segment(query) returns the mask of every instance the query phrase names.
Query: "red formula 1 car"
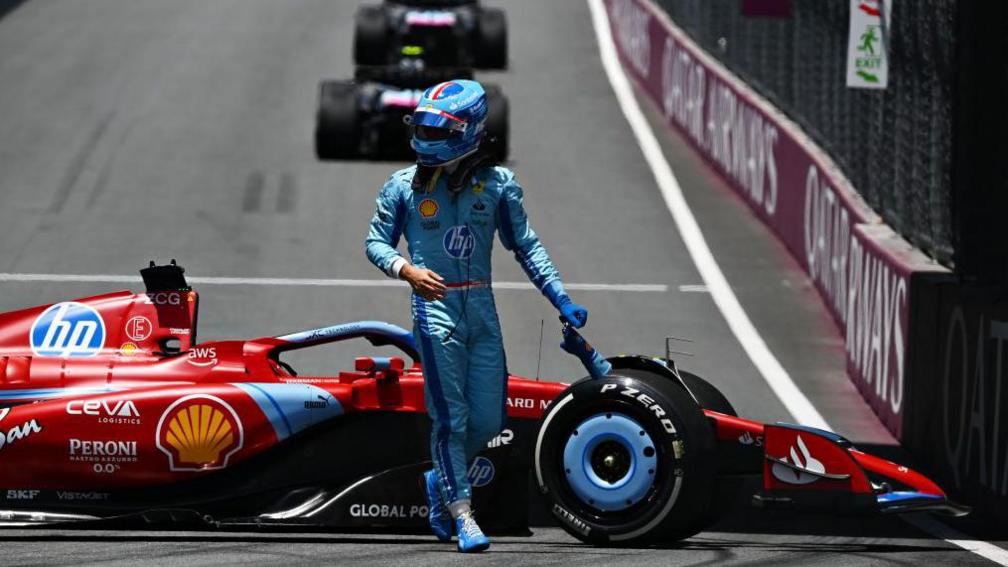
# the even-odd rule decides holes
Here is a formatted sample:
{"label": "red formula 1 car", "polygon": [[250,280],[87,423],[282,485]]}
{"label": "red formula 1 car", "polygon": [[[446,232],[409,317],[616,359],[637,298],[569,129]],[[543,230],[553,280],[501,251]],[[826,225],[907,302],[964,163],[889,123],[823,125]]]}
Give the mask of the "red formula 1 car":
{"label": "red formula 1 car", "polygon": [[[152,266],[141,271],[147,289],[143,293],[119,292],[0,314],[0,520],[9,525],[84,525],[126,528],[173,522],[225,528],[425,531],[426,511],[418,477],[428,466],[429,422],[424,410],[422,372],[411,333],[382,322],[355,322],[275,337],[196,343],[197,298],[177,265]],[[661,358],[623,356],[610,359],[612,374],[569,385],[510,376],[508,386],[508,423],[469,470],[482,523],[493,533],[528,534],[530,512],[546,511],[577,539],[598,544],[623,544],[687,537],[711,523],[737,474],[763,475],[763,490],[754,497],[755,504],[840,512],[884,513],[921,510],[963,514],[932,481],[905,467],[862,453],[836,434],[794,425],[766,425],[736,417],[729,402],[710,384]],[[355,338],[399,348],[406,357],[361,357],[349,368],[324,377],[300,377],[280,358],[284,352]]]}

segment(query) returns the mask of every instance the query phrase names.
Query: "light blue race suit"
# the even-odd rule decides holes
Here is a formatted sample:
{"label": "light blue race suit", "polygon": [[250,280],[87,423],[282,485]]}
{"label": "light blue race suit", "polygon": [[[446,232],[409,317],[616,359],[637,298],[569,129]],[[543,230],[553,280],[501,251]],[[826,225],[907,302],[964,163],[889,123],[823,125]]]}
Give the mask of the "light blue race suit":
{"label": "light blue race suit", "polygon": [[370,261],[392,278],[405,261],[396,249],[400,236],[405,237],[413,266],[430,269],[443,277],[448,288],[444,300],[428,301],[413,293],[412,306],[414,329],[425,376],[425,402],[433,421],[431,452],[445,504],[471,499],[471,489],[467,474],[470,462],[503,427],[506,412],[505,397],[507,375],[501,330],[491,288],[491,253],[495,230],[505,248],[512,251],[533,284],[557,307],[570,300],[565,294],[558,273],[529,223],[523,205],[523,192],[511,171],[501,166],[478,168],[458,192],[452,192],[440,170],[436,170],[428,183],[416,190],[411,187],[416,165],[394,173],[381,190],[366,242],[366,252]]}

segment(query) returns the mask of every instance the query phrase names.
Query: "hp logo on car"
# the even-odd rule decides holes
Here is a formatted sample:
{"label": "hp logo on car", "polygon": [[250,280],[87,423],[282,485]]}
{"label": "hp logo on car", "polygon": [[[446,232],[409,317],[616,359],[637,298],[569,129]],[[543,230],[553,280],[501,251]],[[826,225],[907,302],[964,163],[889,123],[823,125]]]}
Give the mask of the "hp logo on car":
{"label": "hp logo on car", "polygon": [[469,229],[468,225],[458,225],[448,229],[444,235],[443,244],[445,251],[452,257],[458,259],[468,258],[472,253],[474,246],[474,237]]}
{"label": "hp logo on car", "polygon": [[104,322],[97,311],[86,305],[74,302],[63,302],[51,306],[35,319],[30,331],[30,341],[33,352],[40,357],[87,357],[97,355],[104,346],[106,331]]}
{"label": "hp logo on car", "polygon": [[492,461],[484,457],[477,457],[473,462],[468,471],[468,479],[471,485],[476,488],[485,486],[493,480],[495,473],[495,468]]}

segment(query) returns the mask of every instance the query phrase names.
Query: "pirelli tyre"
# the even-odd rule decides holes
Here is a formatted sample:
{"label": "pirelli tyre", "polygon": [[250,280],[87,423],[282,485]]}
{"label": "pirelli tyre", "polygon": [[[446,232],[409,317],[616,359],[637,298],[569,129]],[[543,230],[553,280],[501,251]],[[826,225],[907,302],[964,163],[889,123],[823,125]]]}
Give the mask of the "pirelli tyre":
{"label": "pirelli tyre", "polygon": [[507,23],[506,16],[503,10],[495,8],[483,8],[478,15],[475,46],[476,64],[478,68],[503,69],[507,67],[508,55]]}
{"label": "pirelli tyre", "polygon": [[485,85],[488,112],[486,124],[486,138],[484,145],[495,157],[497,161],[502,162],[506,160],[509,154],[509,101],[498,85]]}
{"label": "pirelli tyre", "polygon": [[710,508],[716,470],[714,432],[699,406],[680,385],[662,376],[643,372],[638,376],[611,375],[597,380],[587,378],[572,385],[548,406],[534,448],[533,463],[536,480],[550,510],[566,531],[579,540],[593,544],[627,546],[683,539],[701,531],[710,520]]}
{"label": "pirelli tyre", "polygon": [[382,6],[361,6],[358,10],[355,17],[355,25],[353,55],[355,65],[382,65],[386,63],[388,47],[389,28],[387,15]]}
{"label": "pirelli tyre", "polygon": [[[712,500],[705,517],[697,521],[708,526],[716,521],[737,502],[743,483],[743,478],[737,474],[731,474],[738,471],[732,469],[732,460],[737,454],[735,446],[726,451],[723,443],[717,443],[717,472],[713,485]],[[704,378],[682,369],[677,369],[678,374],[703,409],[710,410],[738,418],[736,410],[720,390]],[[642,370],[626,369],[622,372],[632,376],[639,376]],[[726,466],[729,470],[725,471],[721,468]],[[667,361],[671,367],[671,361]]]}
{"label": "pirelli tyre", "polygon": [[359,158],[360,117],[357,101],[357,88],[354,83],[346,81],[326,81],[320,84],[315,134],[315,149],[317,158],[322,161]]}

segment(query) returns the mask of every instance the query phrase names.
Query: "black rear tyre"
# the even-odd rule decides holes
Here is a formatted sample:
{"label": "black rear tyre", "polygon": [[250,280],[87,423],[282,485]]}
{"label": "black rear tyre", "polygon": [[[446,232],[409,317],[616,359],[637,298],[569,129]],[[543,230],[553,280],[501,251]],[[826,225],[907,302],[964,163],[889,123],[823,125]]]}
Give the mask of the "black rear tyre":
{"label": "black rear tyre", "polygon": [[548,407],[537,439],[533,460],[536,479],[550,509],[564,529],[577,539],[598,545],[634,545],[683,539],[696,533],[707,525],[716,469],[714,433],[702,410],[681,386],[659,375],[633,376],[612,375],[599,380],[585,379],[571,386]]}
{"label": "black rear tyre", "polygon": [[703,408],[735,417],[739,416],[729,401],[720,390],[706,380],[695,374],[682,370],[678,370],[680,376]]}
{"label": "black rear tyre", "polygon": [[360,132],[356,85],[350,82],[331,81],[323,82],[320,86],[315,135],[315,149],[317,158],[322,161],[341,159],[350,159],[358,157]]}
{"label": "black rear tyre", "polygon": [[507,21],[503,10],[494,8],[483,8],[480,12],[478,18],[478,26],[476,32],[476,65],[481,68],[502,69],[507,68],[508,56]]}
{"label": "black rear tyre", "polygon": [[388,44],[388,34],[389,28],[386,15],[381,6],[361,6],[355,16],[355,30],[353,56],[356,65],[382,65],[386,63]]}
{"label": "black rear tyre", "polygon": [[486,123],[486,136],[483,143],[484,149],[492,153],[496,161],[504,162],[509,154],[509,101],[497,85],[485,85],[487,100],[488,113]]}

